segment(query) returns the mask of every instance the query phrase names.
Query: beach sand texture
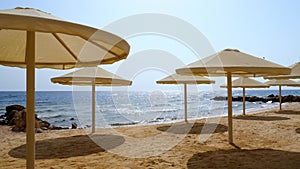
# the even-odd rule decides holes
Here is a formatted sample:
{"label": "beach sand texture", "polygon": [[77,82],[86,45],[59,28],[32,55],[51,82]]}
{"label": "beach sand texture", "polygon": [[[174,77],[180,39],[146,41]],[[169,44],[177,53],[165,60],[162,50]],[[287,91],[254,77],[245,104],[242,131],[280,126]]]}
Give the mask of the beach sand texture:
{"label": "beach sand texture", "polygon": [[[192,122],[188,124],[183,123],[128,127],[120,127],[113,130],[105,129],[97,129],[96,133],[90,137],[100,142],[102,148],[93,142],[83,129],[67,130],[51,130],[36,134],[36,168],[66,169],[99,168],[113,168],[124,169],[135,168],[140,169],[149,168],[161,168],[165,169],[178,168],[198,169],[199,168],[264,168],[300,168],[300,103],[289,103],[284,105],[283,110],[279,112],[276,108],[251,115],[243,116],[235,116],[233,121],[234,127],[234,141],[235,145],[228,144],[227,117],[221,118],[218,124],[213,123],[209,124],[216,127],[215,131],[208,139],[203,142],[199,142],[199,135],[204,123],[207,119],[198,120],[193,125]],[[20,133],[12,132],[10,127],[6,126],[0,126],[0,168],[7,169],[25,168],[26,164],[25,149],[26,133]],[[156,142],[173,143],[177,138],[178,144],[165,151],[161,154],[153,156],[153,152],[166,149],[169,144],[162,144],[154,149],[152,144],[156,144]],[[164,134],[170,135],[171,140],[164,139]],[[143,140],[133,144],[130,139]],[[201,135],[209,133],[208,131],[202,131]],[[218,119],[208,119],[210,121],[218,121]],[[161,140],[157,140],[158,136],[162,136]],[[188,127],[193,127],[188,131]]]}

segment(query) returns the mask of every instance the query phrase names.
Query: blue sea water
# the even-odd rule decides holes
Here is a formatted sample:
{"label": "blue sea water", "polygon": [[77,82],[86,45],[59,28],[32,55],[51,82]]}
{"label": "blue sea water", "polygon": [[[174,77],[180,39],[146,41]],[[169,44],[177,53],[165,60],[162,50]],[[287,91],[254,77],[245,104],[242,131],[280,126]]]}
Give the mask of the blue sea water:
{"label": "blue sea water", "polygon": [[[96,121],[97,127],[103,127],[121,125],[144,125],[156,123],[166,123],[178,121],[182,121],[184,117],[183,95],[182,92],[129,92],[107,91],[97,91],[96,116]],[[36,91],[35,109],[38,117],[49,122],[53,125],[67,127],[71,127],[71,124],[75,122],[81,127],[89,127],[91,124],[91,92],[53,91]],[[210,99],[216,96],[226,96],[226,92],[209,92],[204,91],[200,92],[188,93],[188,119],[197,119],[206,117],[223,116],[227,114],[227,105],[226,101],[215,101]],[[6,106],[16,104],[26,106],[26,92],[21,91],[19,92],[2,91],[0,94],[0,115],[4,115]],[[249,112],[278,106],[279,103],[246,102],[246,111]],[[246,90],[246,96],[254,96],[265,97],[271,94],[278,95],[278,90]],[[233,110],[234,114],[242,114],[242,102],[233,102]],[[300,90],[283,90],[281,95],[300,95]],[[242,90],[233,90],[233,96],[242,96]]]}

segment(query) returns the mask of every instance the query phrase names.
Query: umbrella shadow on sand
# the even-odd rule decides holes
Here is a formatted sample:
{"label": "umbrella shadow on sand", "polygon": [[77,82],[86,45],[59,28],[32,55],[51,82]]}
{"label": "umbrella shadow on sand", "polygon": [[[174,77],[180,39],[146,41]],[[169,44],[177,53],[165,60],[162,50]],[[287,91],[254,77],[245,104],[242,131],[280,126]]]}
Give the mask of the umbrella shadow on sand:
{"label": "umbrella shadow on sand", "polygon": [[289,120],[290,118],[278,116],[257,116],[247,115],[245,116],[238,116],[234,117],[234,119],[247,120],[251,120],[266,121],[272,121],[285,120]]}
{"label": "umbrella shadow on sand", "polygon": [[211,123],[188,123],[184,124],[180,124],[161,126],[156,129],[165,132],[167,132],[175,134],[202,134],[219,133],[228,131],[228,127],[221,124]]}
{"label": "umbrella shadow on sand", "polygon": [[279,114],[293,115],[300,115],[300,111],[290,110],[283,110],[281,111],[277,111],[274,113]]}
{"label": "umbrella shadow on sand", "polygon": [[187,166],[188,169],[212,168],[256,168],[260,169],[271,168],[298,168],[300,165],[300,152],[291,152],[279,150],[267,149],[242,150],[236,149],[232,149],[230,150],[211,151],[207,152],[194,154],[188,161]]}
{"label": "umbrella shadow on sand", "polygon": [[[88,135],[76,135],[78,136],[65,137],[36,141],[36,159],[51,159],[66,158],[79,156],[83,156],[95,153],[103,152],[107,150],[118,146],[124,143],[125,139],[121,136],[113,135],[93,135],[89,137]],[[21,145],[9,151],[9,155],[16,158],[26,158],[26,145]],[[95,142],[100,143],[96,144]]]}

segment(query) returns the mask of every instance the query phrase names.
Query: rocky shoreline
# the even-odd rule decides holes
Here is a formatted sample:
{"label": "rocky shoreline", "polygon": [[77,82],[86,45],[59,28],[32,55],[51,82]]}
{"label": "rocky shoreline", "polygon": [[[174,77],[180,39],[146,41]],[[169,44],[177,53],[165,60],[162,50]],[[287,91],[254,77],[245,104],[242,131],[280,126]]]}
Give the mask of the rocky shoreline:
{"label": "rocky shoreline", "polygon": [[[11,105],[6,107],[6,112],[5,114],[0,116],[0,125],[5,125],[12,126],[12,131],[19,132],[24,132],[26,129],[26,109],[24,106],[20,105]],[[36,133],[42,133],[43,130],[53,130],[70,129],[67,127],[63,127],[52,125],[49,122],[39,119],[35,113],[35,123]],[[72,123],[72,129],[76,129],[77,128],[77,124],[76,123]]]}
{"label": "rocky shoreline", "polygon": [[[26,128],[26,109],[24,106],[20,105],[10,105],[6,107],[6,112],[5,114],[0,116],[0,125],[5,125],[12,126],[12,131],[19,132],[24,132]],[[39,118],[35,114],[35,123],[36,133],[40,133],[44,130],[53,130],[70,129],[76,129],[78,124],[74,123],[73,122],[71,127],[64,127],[52,125],[50,123]],[[279,102],[279,96],[277,95],[273,95],[273,94],[266,97],[248,96],[245,97],[245,100],[249,102],[261,102],[268,103]],[[286,96],[282,96],[282,103],[287,102],[300,102],[300,96],[288,95]],[[211,99],[212,100],[218,101],[222,101],[227,100],[227,97],[223,96],[218,96]],[[242,102],[244,97],[240,96],[235,96],[237,97],[232,97],[232,101],[238,102]],[[129,124],[112,124],[112,126],[131,125]]]}
{"label": "rocky shoreline", "polygon": [[[250,96],[252,97],[246,96],[245,99],[246,101],[251,102],[265,102],[263,103],[270,102],[279,102],[279,97],[280,96],[271,94],[272,95],[266,96],[268,97],[264,97]],[[282,103],[287,102],[300,102],[300,96],[288,95],[286,96],[282,96]],[[217,101],[222,101],[227,100],[227,97],[223,96],[218,96],[211,99]],[[232,101],[243,101],[243,97],[242,96],[238,96],[236,97],[232,97]]]}

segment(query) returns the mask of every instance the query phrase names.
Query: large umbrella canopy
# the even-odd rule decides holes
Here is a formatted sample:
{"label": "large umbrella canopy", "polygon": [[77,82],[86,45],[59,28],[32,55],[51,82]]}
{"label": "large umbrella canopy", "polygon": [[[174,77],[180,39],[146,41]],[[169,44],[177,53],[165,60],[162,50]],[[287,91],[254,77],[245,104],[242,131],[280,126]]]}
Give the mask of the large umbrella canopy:
{"label": "large umbrella canopy", "polygon": [[278,80],[274,79],[276,80],[271,80],[264,83],[270,86],[279,86],[279,109],[282,110],[282,93],[281,86],[299,87],[300,87],[300,83],[294,82],[296,81],[288,80],[284,80],[280,79]]}
{"label": "large umbrella canopy", "polygon": [[[245,106],[246,108],[245,103],[245,89],[248,88],[269,88],[270,86],[266,84],[260,82],[253,79],[252,79],[245,77],[241,77],[233,81],[232,82],[232,88],[242,88],[243,90],[243,115],[247,114],[246,113]],[[227,88],[227,85],[222,85],[219,87],[223,88]]]}
{"label": "large umbrella canopy", "polygon": [[185,122],[187,122],[187,84],[212,84],[216,82],[214,81],[204,77],[194,76],[184,76],[176,74],[174,74],[157,81],[156,82],[156,83],[161,84],[184,84],[184,106],[185,118]]}
{"label": "large umbrella canopy", "polygon": [[268,79],[296,79],[300,78],[300,62],[298,62],[290,66],[291,70],[291,72],[289,75],[285,75],[271,76],[267,76],[263,78]]}
{"label": "large umbrella canopy", "polygon": [[[35,68],[42,68],[69,69],[81,64],[87,65],[110,64],[127,57],[130,47],[126,41],[110,33],[90,27],[65,21],[61,19],[39,10],[27,8],[15,8],[17,9],[5,10],[0,10],[0,35],[1,39],[0,44],[1,48],[0,63],[2,65],[17,67],[26,67],[26,49],[28,42],[29,32],[35,32]],[[87,50],[82,50],[84,48]]]}
{"label": "large umbrella canopy", "polygon": [[24,8],[18,8],[9,10],[0,10],[0,65],[27,68],[26,106],[27,110],[26,119],[26,150],[27,168],[34,168],[35,152],[35,146],[34,123],[35,117],[34,113],[35,97],[35,68],[44,68],[67,69],[75,67],[76,65],[85,66],[92,66],[105,63],[109,64],[127,57],[130,47],[126,41],[110,33],[86,26],[74,23],[68,22],[36,9]]}
{"label": "large umbrella canopy", "polygon": [[88,67],[90,68],[85,68],[78,70],[75,71],[62,76],[51,78],[51,82],[56,83],[58,83],[64,85],[75,85],[92,86],[92,133],[96,132],[95,131],[95,116],[96,104],[95,86],[128,86],[132,84],[132,82],[124,79],[99,67],[94,68],[92,67]]}
{"label": "large umbrella canopy", "polygon": [[272,75],[289,74],[291,70],[288,68],[263,59],[258,58],[248,54],[235,50],[229,49],[225,49],[225,50],[204,58],[188,65],[184,68],[177,69],[176,72],[183,75],[198,75],[203,76],[207,75],[212,76],[212,75],[217,76],[227,76],[228,108],[228,117],[229,143],[233,143],[232,130],[232,75],[252,75],[254,76],[258,74],[267,75]]}

